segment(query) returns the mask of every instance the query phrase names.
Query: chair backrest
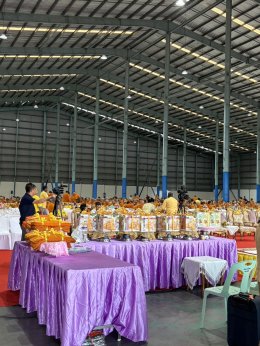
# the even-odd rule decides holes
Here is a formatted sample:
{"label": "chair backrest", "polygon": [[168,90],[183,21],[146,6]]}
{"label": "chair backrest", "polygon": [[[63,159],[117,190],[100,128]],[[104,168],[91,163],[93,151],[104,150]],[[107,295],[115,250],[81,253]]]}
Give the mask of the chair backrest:
{"label": "chair backrest", "polygon": [[248,292],[250,284],[250,282],[252,279],[252,272],[256,266],[256,261],[252,260],[246,260],[248,261],[244,261],[233,264],[225,281],[222,292],[224,294],[228,294],[229,288],[231,284],[233,278],[235,274],[238,270],[242,272],[243,275],[240,287],[240,291],[243,292]]}

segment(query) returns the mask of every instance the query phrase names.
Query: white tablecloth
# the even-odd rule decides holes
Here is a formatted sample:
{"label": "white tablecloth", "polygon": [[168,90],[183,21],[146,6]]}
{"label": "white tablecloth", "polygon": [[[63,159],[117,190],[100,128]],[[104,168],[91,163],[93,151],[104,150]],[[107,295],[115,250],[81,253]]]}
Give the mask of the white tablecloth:
{"label": "white tablecloth", "polygon": [[221,277],[227,269],[227,262],[226,260],[213,257],[209,256],[200,256],[196,257],[187,257],[183,260],[181,268],[188,286],[192,290],[199,278],[201,273],[204,274],[207,280],[212,286],[216,286],[219,281]]}

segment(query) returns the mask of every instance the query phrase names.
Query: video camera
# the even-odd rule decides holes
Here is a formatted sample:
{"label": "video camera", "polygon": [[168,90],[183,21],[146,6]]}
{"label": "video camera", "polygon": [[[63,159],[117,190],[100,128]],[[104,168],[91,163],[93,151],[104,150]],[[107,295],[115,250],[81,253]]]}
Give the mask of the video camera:
{"label": "video camera", "polygon": [[181,202],[181,204],[185,201],[183,200],[188,200],[189,198],[188,192],[185,186],[183,184],[180,188],[180,189],[177,190],[178,194],[178,199],[180,204]]}
{"label": "video camera", "polygon": [[60,184],[58,187],[53,188],[52,192],[58,196],[62,195],[64,192],[64,187],[67,187],[67,185]]}

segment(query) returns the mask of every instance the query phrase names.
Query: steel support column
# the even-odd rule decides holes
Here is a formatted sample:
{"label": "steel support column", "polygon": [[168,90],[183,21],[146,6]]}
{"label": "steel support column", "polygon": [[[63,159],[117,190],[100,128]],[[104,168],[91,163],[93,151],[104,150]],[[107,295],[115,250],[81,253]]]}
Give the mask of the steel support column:
{"label": "steel support column", "polygon": [[93,170],[93,183],[92,194],[92,198],[96,199],[97,198],[98,180],[98,151],[99,131],[99,112],[100,92],[100,79],[96,77],[96,95],[95,112],[95,116],[94,135],[94,154],[93,161],[94,165]]}
{"label": "steel support column", "polygon": [[57,118],[56,129],[57,127],[56,136],[56,143],[55,164],[55,186],[58,187],[59,177],[59,157],[60,133],[60,104],[58,101],[57,106]]}
{"label": "steel support column", "polygon": [[128,106],[129,86],[129,61],[128,59],[126,63],[125,80],[125,89],[124,110],[124,122],[123,143],[123,155],[122,174],[122,198],[126,198],[127,196],[127,159],[128,133]]}
{"label": "steel support column", "polygon": [[75,95],[74,110],[73,129],[73,136],[72,155],[72,193],[75,192],[76,188],[76,158],[77,140],[77,123],[78,111],[77,107],[78,101],[78,94],[76,91]]}
{"label": "steel support column", "polygon": [[165,54],[165,70],[164,93],[164,107],[163,130],[163,144],[162,167],[162,197],[165,198],[167,197],[168,177],[168,124],[169,102],[169,83],[170,61],[170,39],[171,35],[169,31],[166,33]]}
{"label": "steel support column", "polygon": [[215,201],[218,201],[219,185],[218,173],[219,161],[219,120],[217,117],[216,121],[216,125],[215,144],[215,158],[214,177],[214,197]]}
{"label": "steel support column", "polygon": [[258,109],[257,118],[257,154],[256,171],[256,199],[257,203],[260,203],[260,109]]}
{"label": "steel support column", "polygon": [[16,129],[15,146],[15,151],[14,168],[14,182],[13,195],[16,196],[16,183],[17,167],[17,161],[18,147],[18,143],[19,127],[19,111],[17,112],[16,125]]}
{"label": "steel support column", "polygon": [[45,173],[46,155],[46,140],[47,122],[47,113],[45,110],[43,113],[43,140],[42,157],[42,163],[41,178],[43,184],[44,182],[45,177]]}
{"label": "steel support column", "polygon": [[184,127],[184,133],[183,150],[183,176],[182,183],[185,187],[186,185],[186,175],[187,159],[187,134],[186,127]]}
{"label": "steel support column", "polygon": [[136,195],[139,195],[139,170],[140,154],[140,142],[139,137],[137,137],[136,144]]}
{"label": "steel support column", "polygon": [[159,198],[160,192],[160,164],[161,148],[161,136],[162,135],[158,134],[157,152],[157,194]]}
{"label": "steel support column", "polygon": [[118,134],[118,130],[116,130],[116,151],[115,166],[115,196],[117,196],[117,192],[118,176],[118,141],[119,143]]}
{"label": "steel support column", "polygon": [[[238,196],[238,200],[240,197],[240,193],[241,195],[240,189],[241,191],[241,181],[240,170],[241,166],[240,159],[240,154],[238,154],[237,159],[237,182]],[[260,135],[260,132],[259,133]]]}
{"label": "steel support column", "polygon": [[231,18],[232,14],[232,0],[226,0],[226,25],[225,48],[225,72],[224,105],[224,126],[223,149],[223,198],[224,202],[229,202],[230,176],[229,152],[230,136],[229,126],[230,122],[230,86],[231,64],[231,28],[232,22]]}

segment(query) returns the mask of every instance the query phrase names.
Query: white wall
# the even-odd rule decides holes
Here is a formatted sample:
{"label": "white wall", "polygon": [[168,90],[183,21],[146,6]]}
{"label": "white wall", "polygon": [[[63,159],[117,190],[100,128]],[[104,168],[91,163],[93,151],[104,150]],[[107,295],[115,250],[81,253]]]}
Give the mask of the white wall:
{"label": "white wall", "polygon": [[[103,194],[105,191],[108,198],[115,196],[115,185],[98,185],[98,195],[103,199]],[[92,197],[92,184],[76,184],[76,192],[83,196]],[[14,182],[0,182],[0,195],[10,198],[11,192],[14,188]],[[202,199],[210,200],[214,198],[213,192],[209,192],[189,191],[189,196],[192,197],[196,195]],[[27,182],[16,182],[16,196],[22,196],[25,192],[25,186]],[[141,197],[145,197],[147,195],[153,196],[156,191],[156,187],[150,188],[152,187],[144,187],[142,193]],[[127,196],[134,195],[136,192],[136,186],[127,186]],[[121,198],[121,186],[117,186],[117,196]],[[34,183],[37,187],[39,192],[41,191],[41,183]],[[48,190],[51,190],[51,184],[48,184]],[[143,186],[139,186],[139,194],[141,191]],[[177,192],[173,191],[175,197],[177,198]]]}

